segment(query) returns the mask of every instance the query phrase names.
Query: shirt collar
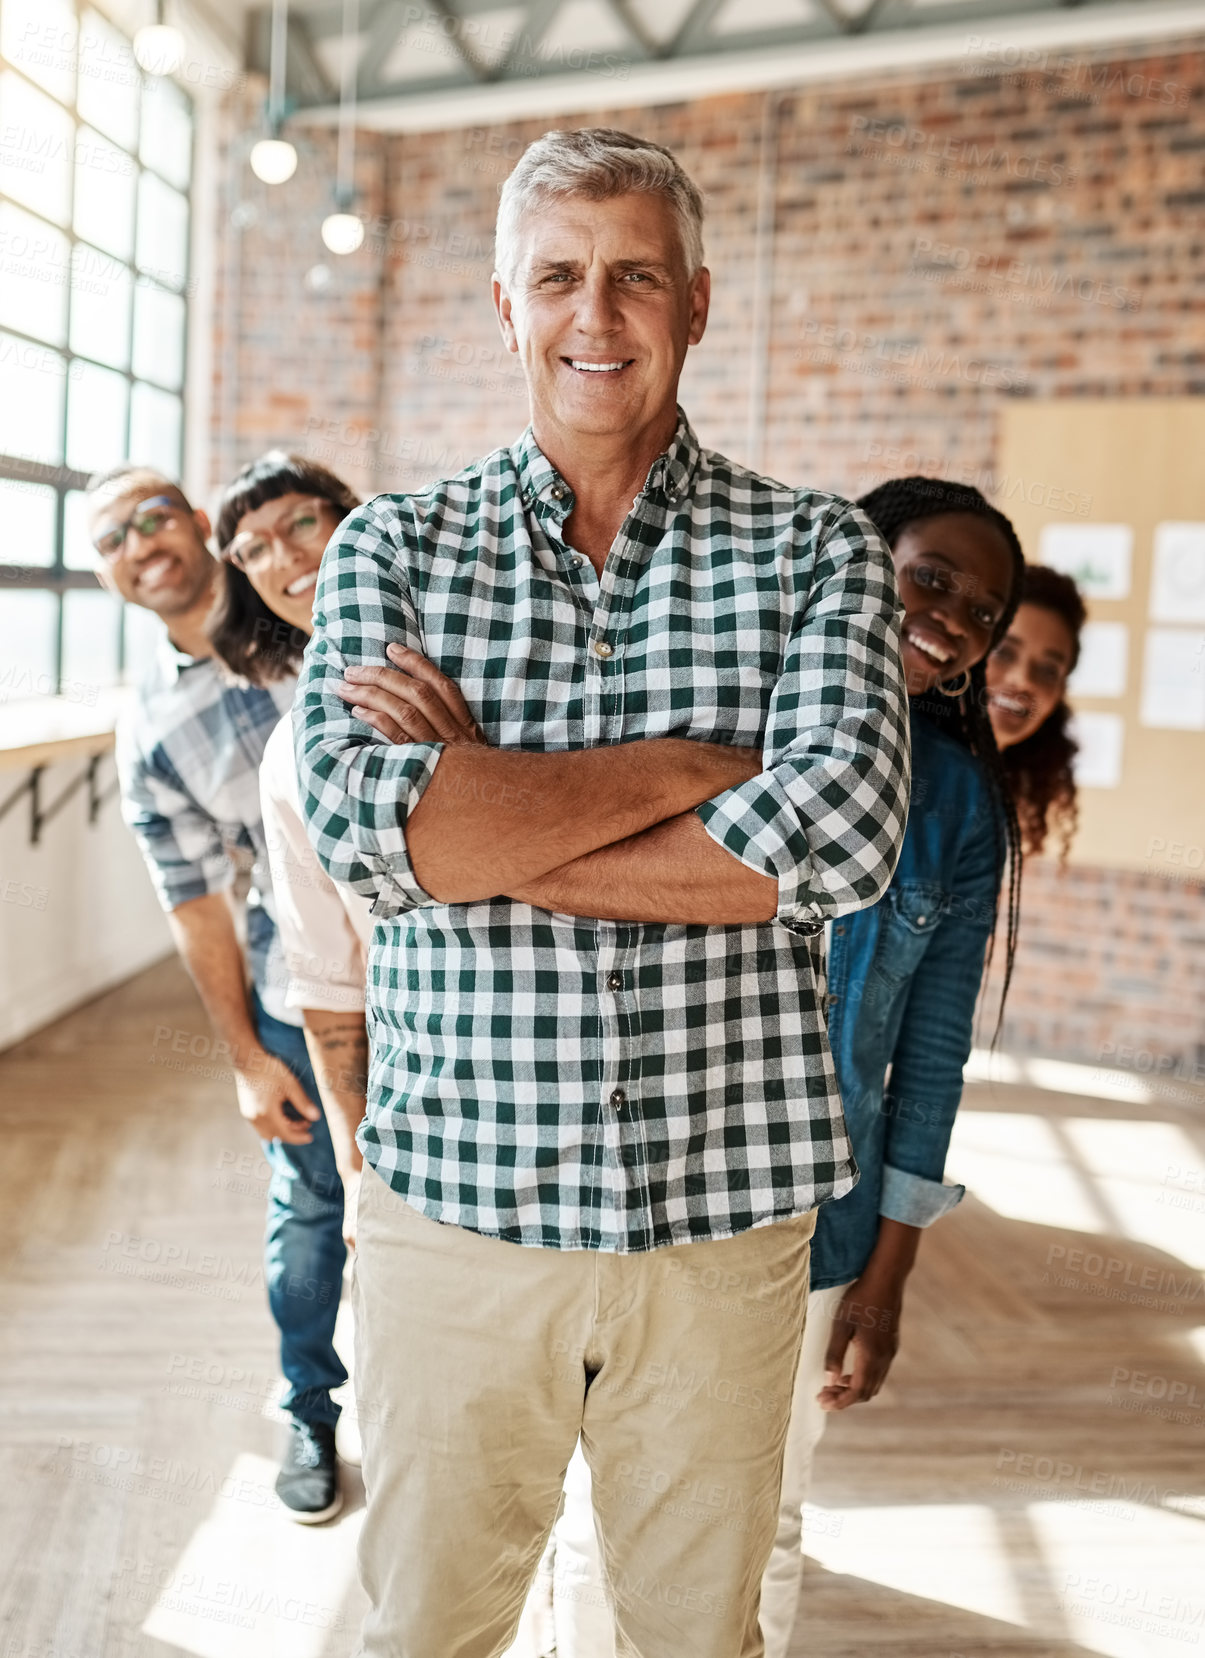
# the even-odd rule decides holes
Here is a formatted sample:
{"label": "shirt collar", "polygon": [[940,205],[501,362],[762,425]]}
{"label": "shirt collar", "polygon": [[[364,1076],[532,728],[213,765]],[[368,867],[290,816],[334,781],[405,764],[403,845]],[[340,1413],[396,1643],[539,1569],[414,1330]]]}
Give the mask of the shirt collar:
{"label": "shirt collar", "polygon": [[[566,518],[573,509],[573,491],[541,451],[529,426],[511,449],[523,505],[528,508],[539,506],[559,520]],[[700,456],[700,446],[687,418],[679,406],[677,427],[669,446],[652,464],[644,484],[644,494],[659,494],[669,506],[676,504],[690,489]]]}
{"label": "shirt collar", "polygon": [[165,684],[174,684],[185,671],[214,660],[210,657],[197,657],[184,652],[174,645],[165,632],[158,646],[157,663],[160,676]]}

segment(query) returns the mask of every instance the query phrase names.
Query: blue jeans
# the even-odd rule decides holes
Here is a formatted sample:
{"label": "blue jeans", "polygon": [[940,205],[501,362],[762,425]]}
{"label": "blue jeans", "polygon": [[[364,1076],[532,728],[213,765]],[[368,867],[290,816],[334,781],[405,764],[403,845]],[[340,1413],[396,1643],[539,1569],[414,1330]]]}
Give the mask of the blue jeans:
{"label": "blue jeans", "polygon": [[[281,1406],[295,1418],[306,1423],[335,1425],[341,1408],[331,1400],[331,1390],[347,1382],[348,1375],[332,1344],[347,1250],[342,1237],[343,1189],[325,1116],[310,1124],[312,1143],[288,1145],[277,1139],[261,1142],[271,1169],[265,1242],[265,1273],[271,1311],[281,1333],[281,1365],[287,1386]],[[286,1024],[267,1014],[255,995],[252,1007],[259,1039],[266,1051],[285,1063],[317,1106],[322,1104],[301,1028]]]}

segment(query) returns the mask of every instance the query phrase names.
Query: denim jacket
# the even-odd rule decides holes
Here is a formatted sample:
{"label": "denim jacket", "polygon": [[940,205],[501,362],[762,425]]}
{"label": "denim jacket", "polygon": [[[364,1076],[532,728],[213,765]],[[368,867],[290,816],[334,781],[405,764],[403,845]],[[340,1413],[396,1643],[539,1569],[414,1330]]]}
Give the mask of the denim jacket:
{"label": "denim jacket", "polygon": [[960,1202],[965,1188],[941,1182],[971,1040],[973,1017],[1002,869],[1003,825],[982,765],[962,744],[915,710],[911,719],[913,764],[911,807],[901,855],[889,890],[876,905],[834,922],[829,955],[829,1036],[860,1179],[853,1192],[820,1208],[812,1244],[811,1287],[816,1290],[851,1280],[861,1275],[877,1239],[880,1216],[925,1228]]}

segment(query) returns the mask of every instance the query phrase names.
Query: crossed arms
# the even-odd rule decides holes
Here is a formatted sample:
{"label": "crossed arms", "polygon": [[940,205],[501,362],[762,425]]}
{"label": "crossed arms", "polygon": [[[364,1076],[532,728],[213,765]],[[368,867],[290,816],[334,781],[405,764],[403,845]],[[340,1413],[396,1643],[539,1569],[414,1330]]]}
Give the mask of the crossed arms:
{"label": "crossed arms", "polygon": [[692,808],[760,773],[763,764],[758,750],[668,738],[572,752],[510,753],[486,747],[459,688],[416,651],[391,645],[386,653],[396,666],[350,667],[337,693],[390,743],[439,742],[447,745],[438,769],[408,821],[407,840],[413,872],[425,890],[440,903],[466,903],[500,894],[549,910],[604,919],[722,924],[771,920],[777,906],[777,882],[746,867],[709,837]]}
{"label": "crossed arms", "polygon": [[[507,897],[548,910],[621,921],[741,926],[776,919],[796,930],[814,933],[825,918],[873,904],[890,882],[903,833],[910,778],[907,703],[898,661],[898,600],[887,554],[866,520],[838,503],[799,528],[781,579],[799,584],[761,731],[746,711],[734,728],[758,734],[760,748],[666,736],[576,750],[496,749],[483,743],[460,687],[480,703],[505,673],[523,674],[523,636],[469,639],[465,625],[492,596],[459,591],[420,620],[408,582],[427,579],[423,541],[386,497],[349,522],[323,562],[312,639],[294,707],[294,729],[308,835],[332,878],[371,897],[380,920],[432,902],[456,905]],[[527,720],[538,724],[548,691],[536,668]],[[448,641],[433,648],[447,677],[424,658],[427,632]],[[560,709],[547,702],[554,728]]]}

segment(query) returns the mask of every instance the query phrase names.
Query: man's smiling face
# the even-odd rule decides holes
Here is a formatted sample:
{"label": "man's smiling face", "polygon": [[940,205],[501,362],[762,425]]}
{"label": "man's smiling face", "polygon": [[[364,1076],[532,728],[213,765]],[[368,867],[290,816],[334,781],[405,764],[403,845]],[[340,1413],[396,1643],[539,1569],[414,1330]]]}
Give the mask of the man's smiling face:
{"label": "man's smiling face", "polygon": [[638,191],[599,201],[573,195],[537,202],[519,220],[513,270],[507,279],[495,278],[494,295],[504,339],[523,364],[537,434],[567,438],[630,436],[634,441],[658,423],[673,422],[680,373],[688,347],[702,338],[707,316],[710,277],[704,268],[691,279],[686,270],[677,219],[669,202],[659,195]]}
{"label": "man's smiling face", "polygon": [[203,511],[192,509],[177,486],[152,473],[133,474],[97,491],[88,501],[89,525],[93,539],[126,524],[137,507],[148,499],[163,500],[173,510],[153,535],[143,536],[135,530],[128,533],[119,555],[110,561],[98,559],[97,574],[101,584],[128,602],[152,611],[166,619],[183,614],[199,602],[215,579],[217,566],[205,543],[210,524]]}

